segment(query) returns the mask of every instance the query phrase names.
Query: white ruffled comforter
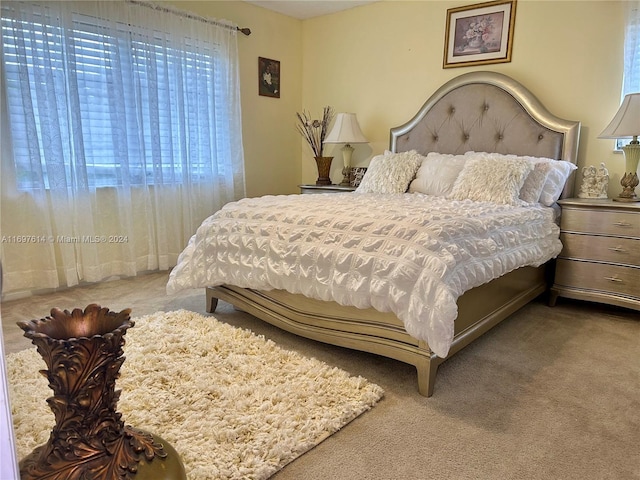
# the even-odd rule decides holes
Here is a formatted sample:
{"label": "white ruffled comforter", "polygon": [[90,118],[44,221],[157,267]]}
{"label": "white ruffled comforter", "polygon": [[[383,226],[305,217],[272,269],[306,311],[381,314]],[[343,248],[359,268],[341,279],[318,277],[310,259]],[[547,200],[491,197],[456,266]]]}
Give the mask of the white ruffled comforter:
{"label": "white ruffled comforter", "polygon": [[314,298],[362,308],[372,307],[380,311],[390,311],[403,321],[409,334],[428,343],[433,352],[442,357],[446,357],[452,341],[457,308],[456,301],[464,292],[522,266],[537,266],[557,256],[562,248],[552,208],[538,206],[517,207],[468,201],[452,201],[439,197],[417,194],[345,194],[270,196],[232,202],[203,222],[180,257],[170,276],[167,291],[171,293],[184,289],[226,284],[261,290],[280,289]]}

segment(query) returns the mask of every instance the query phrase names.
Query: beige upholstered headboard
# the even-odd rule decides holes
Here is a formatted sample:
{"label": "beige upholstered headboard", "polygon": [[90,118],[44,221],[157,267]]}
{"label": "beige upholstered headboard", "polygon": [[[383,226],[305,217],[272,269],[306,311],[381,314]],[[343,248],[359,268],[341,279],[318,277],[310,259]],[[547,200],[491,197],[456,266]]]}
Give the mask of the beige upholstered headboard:
{"label": "beige upholstered headboard", "polygon": [[[508,76],[494,72],[472,72],[456,77],[445,84],[434,93],[410,121],[401,126],[391,129],[390,150],[396,152],[415,150],[424,155],[431,152],[462,154],[468,151],[479,151],[552,158],[577,163],[580,122],[563,119],[551,114],[528,89]],[[567,181],[562,197],[570,196],[573,192],[574,176]]]}

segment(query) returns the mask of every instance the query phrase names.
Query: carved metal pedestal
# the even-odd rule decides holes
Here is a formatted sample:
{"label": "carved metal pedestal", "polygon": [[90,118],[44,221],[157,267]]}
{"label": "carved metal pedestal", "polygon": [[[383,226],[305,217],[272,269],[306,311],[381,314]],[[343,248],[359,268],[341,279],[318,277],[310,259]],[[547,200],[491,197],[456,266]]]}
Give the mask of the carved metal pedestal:
{"label": "carved metal pedestal", "polygon": [[185,471],[178,454],[168,443],[153,434],[125,425],[115,408],[121,392],[115,390],[115,383],[124,360],[123,354],[124,338],[127,329],[134,326],[129,309],[115,313],[92,303],[85,310],[75,309],[71,312],[52,308],[51,317],[18,323],[45,361],[49,370],[41,370],[54,394],[47,401],[55,416],[56,423],[46,444],[38,447],[20,462],[21,480],[46,478],[51,480],[96,479],[186,479]]}

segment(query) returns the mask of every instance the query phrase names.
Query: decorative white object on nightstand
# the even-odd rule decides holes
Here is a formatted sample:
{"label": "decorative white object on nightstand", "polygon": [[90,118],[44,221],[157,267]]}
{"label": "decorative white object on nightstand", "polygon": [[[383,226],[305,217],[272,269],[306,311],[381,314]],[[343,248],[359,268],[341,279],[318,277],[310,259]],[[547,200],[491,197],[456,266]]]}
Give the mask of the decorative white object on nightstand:
{"label": "decorative white object on nightstand", "polygon": [[609,174],[604,163],[601,163],[599,170],[594,166],[583,167],[582,172],[583,178],[581,188],[578,197],[581,198],[599,198],[604,199],[608,198],[607,190],[608,192]]}
{"label": "decorative white object on nightstand", "polygon": [[640,93],[633,93],[625,96],[621,105],[618,111],[610,123],[600,135],[599,138],[610,138],[614,139],[625,138],[632,138],[631,142],[622,148],[625,158],[625,173],[620,182],[623,188],[622,192],[615,200],[625,202],[633,202],[640,201],[634,190],[639,183],[637,172],[638,165],[640,158],[640,143],[637,136],[640,135]]}
{"label": "decorative white object on nightstand", "polygon": [[640,204],[593,199],[565,199],[558,202],[562,208],[561,227],[561,237],[563,249],[557,260],[554,283],[551,289],[550,305],[554,305],[558,296],[584,300],[590,300],[640,310]]}
{"label": "decorative white object on nightstand", "polygon": [[343,180],[340,186],[350,186],[350,168],[353,149],[350,144],[363,143],[368,143],[368,141],[361,131],[355,113],[339,113],[336,118],[333,128],[324,141],[324,143],[345,143],[342,149],[343,159]]}

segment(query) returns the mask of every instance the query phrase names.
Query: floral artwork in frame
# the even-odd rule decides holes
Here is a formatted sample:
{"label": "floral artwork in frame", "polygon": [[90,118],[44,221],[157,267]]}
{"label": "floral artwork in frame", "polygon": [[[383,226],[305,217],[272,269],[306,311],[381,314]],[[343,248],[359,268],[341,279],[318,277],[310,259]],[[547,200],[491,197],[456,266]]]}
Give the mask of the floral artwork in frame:
{"label": "floral artwork in frame", "polygon": [[447,68],[510,62],[513,40],[516,6],[516,0],[499,0],[478,4],[448,9],[447,14],[443,68]]}
{"label": "floral artwork in frame", "polygon": [[259,79],[259,95],[277,98],[280,98],[280,61],[259,57],[258,61]]}

